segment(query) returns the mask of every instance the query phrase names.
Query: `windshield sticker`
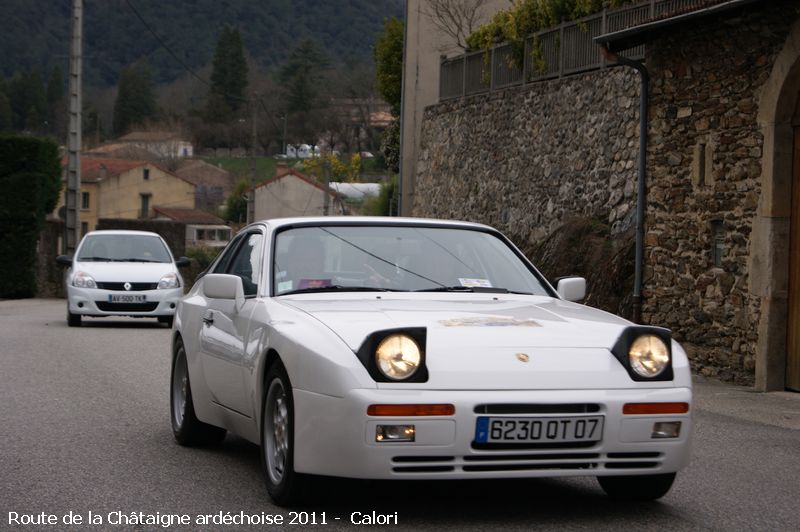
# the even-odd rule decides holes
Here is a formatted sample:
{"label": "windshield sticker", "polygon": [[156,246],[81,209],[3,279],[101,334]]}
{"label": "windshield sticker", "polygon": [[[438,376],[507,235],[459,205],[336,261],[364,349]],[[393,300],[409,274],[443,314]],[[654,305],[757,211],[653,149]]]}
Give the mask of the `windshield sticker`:
{"label": "windshield sticker", "polygon": [[517,319],[508,317],[496,316],[488,316],[486,317],[478,317],[458,318],[446,320],[440,320],[439,323],[446,327],[542,327],[539,323],[531,319]]}
{"label": "windshield sticker", "polygon": [[459,278],[459,281],[462,287],[478,287],[491,288],[492,286],[491,282],[486,279]]}
{"label": "windshield sticker", "polygon": [[320,288],[332,285],[332,279],[301,279],[298,283],[298,289]]}
{"label": "windshield sticker", "polygon": [[282,292],[287,291],[292,289],[293,282],[290,280],[286,281],[283,281],[278,283],[278,292]]}

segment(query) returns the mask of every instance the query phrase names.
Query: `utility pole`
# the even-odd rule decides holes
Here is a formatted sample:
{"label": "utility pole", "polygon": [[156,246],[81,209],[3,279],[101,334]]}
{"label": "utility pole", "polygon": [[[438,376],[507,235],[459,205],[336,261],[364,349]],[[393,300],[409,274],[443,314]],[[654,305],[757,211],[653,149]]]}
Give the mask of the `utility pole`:
{"label": "utility pole", "polygon": [[82,0],[72,0],[72,30],[70,56],[69,81],[70,104],[68,142],[67,187],[65,195],[66,216],[65,225],[64,254],[69,255],[74,255],[80,236],[80,225],[78,201],[80,197],[81,164],[80,159],[82,128],[82,17]]}
{"label": "utility pole", "polygon": [[255,220],[255,193],[256,179],[257,163],[256,156],[257,134],[257,121],[256,123],[257,109],[256,103],[257,101],[257,94],[254,92],[252,102],[252,127],[251,160],[251,169],[250,192],[248,195],[248,203],[247,222],[252,224]]}
{"label": "utility pole", "polygon": [[282,154],[286,155],[286,141],[287,125],[288,113],[285,113],[283,117],[283,125],[282,146]]}
{"label": "utility pole", "polygon": [[331,171],[330,162],[326,159],[323,165],[324,187],[324,191],[323,216],[329,216],[330,192],[330,175]]}

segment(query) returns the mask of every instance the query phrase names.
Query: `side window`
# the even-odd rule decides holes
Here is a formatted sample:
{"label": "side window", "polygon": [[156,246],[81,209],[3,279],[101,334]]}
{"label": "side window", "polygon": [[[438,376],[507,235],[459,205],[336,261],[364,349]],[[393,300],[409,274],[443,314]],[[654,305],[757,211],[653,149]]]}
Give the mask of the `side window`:
{"label": "side window", "polygon": [[222,253],[222,256],[213,269],[212,273],[227,273],[228,267],[231,261],[231,260],[244,237],[244,235],[238,235],[226,248]]}
{"label": "side window", "polygon": [[245,237],[245,241],[239,247],[230,264],[228,273],[238,276],[242,278],[245,297],[246,296],[256,295],[258,286],[261,261],[263,235],[260,233],[251,233]]}

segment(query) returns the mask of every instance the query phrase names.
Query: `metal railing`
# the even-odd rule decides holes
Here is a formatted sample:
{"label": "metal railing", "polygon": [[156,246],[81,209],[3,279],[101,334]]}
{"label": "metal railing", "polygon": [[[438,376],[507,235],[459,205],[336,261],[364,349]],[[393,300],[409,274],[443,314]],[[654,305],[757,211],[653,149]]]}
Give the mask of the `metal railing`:
{"label": "metal railing", "polygon": [[[446,100],[527,83],[571,75],[602,68],[606,66],[598,47],[592,40],[597,36],[619,31],[662,18],[690,12],[722,3],[727,0],[646,0],[640,3],[596,14],[535,33],[525,39],[522,66],[514,55],[512,45],[507,43],[498,44],[489,51],[478,51],[443,59],[440,66],[440,100]],[[621,55],[633,59],[643,59],[645,51],[644,44],[624,51]]]}

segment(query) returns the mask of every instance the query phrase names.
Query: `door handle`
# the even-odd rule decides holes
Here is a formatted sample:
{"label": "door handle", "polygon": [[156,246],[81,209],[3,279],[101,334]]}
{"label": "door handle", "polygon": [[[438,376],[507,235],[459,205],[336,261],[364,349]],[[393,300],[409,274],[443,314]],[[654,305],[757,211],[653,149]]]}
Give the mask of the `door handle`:
{"label": "door handle", "polygon": [[205,324],[210,326],[214,321],[213,311],[208,311],[202,319]]}

